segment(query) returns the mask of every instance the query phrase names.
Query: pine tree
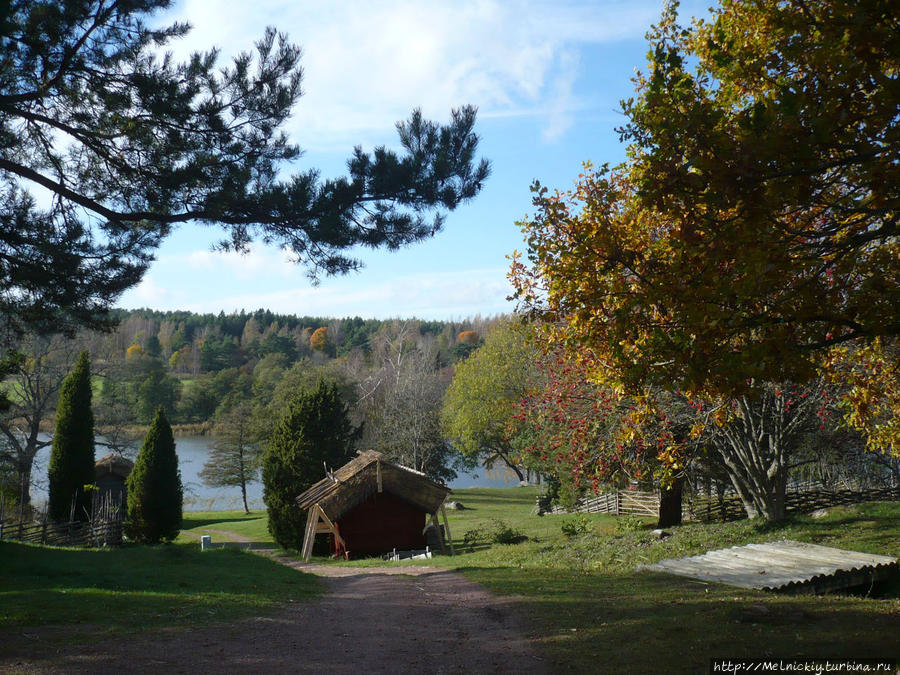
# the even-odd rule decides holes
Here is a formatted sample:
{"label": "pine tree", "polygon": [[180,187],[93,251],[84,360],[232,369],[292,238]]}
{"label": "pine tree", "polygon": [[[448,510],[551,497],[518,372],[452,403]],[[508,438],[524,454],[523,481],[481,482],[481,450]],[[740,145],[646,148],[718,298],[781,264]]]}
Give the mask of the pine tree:
{"label": "pine tree", "polygon": [[[229,64],[218,62],[216,49],[194,53],[182,62],[165,55],[190,31],[187,24],[160,25],[157,17],[171,5],[171,0],[40,0],[13,0],[0,4],[0,196],[4,207],[0,212],[0,312],[10,324],[52,329],[100,323],[122,291],[138,283],[162,241],[180,223],[219,224],[229,247],[244,251],[254,237],[284,246],[314,274],[343,274],[363,263],[349,254],[361,246],[391,250],[429,238],[441,228],[445,214],[477,196],[490,171],[489,162],[477,159],[476,110],[471,105],[452,111],[449,124],[432,123],[415,110],[398,128],[400,152],[381,146],[370,154],[357,147],[347,162],[348,176],[326,179],[314,168],[286,173],[302,151],[288,139],[284,127],[301,95],[301,48],[273,28],[267,28],[252,54],[244,50]],[[49,189],[53,200],[35,198]]]}
{"label": "pine tree", "polygon": [[85,488],[95,482],[94,453],[94,423],[91,402],[92,396],[89,355],[85,350],[80,355],[73,369],[61,386],[57,410],[56,425],[49,466],[49,515],[52,520],[59,521],[69,520],[74,500],[74,518],[80,520],[88,520],[90,508],[89,491]]}
{"label": "pine tree", "polygon": [[182,522],[182,503],[183,495],[181,479],[172,431],[162,407],[159,407],[151,424],[132,471],[127,480],[127,512],[125,524],[125,533],[128,538],[138,542],[152,544],[162,541],[171,541],[178,535]]}
{"label": "pine tree", "polygon": [[320,380],[314,389],[299,392],[273,433],[263,457],[264,500],[268,513],[268,527],[276,542],[284,548],[298,549],[303,537],[304,524],[301,512],[295,501],[297,496],[323,477],[323,462],[332,467],[340,466],[350,459],[359,433],[350,422],[347,409],[336,384]]}

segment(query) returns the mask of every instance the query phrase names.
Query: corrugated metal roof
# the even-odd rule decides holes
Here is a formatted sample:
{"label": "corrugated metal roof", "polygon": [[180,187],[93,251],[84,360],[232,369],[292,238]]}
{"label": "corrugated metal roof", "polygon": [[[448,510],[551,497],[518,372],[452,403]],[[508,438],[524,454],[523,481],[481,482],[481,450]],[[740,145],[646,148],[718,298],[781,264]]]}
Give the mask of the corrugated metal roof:
{"label": "corrugated metal roof", "polygon": [[852,551],[786,540],[763,544],[752,544],[709,552],[705,554],[686,558],[664,560],[651,565],[641,565],[638,569],[665,572],[707,581],[718,582],[740,587],[770,590],[802,590],[804,586],[815,592],[852,586],[870,579],[883,578],[897,567],[897,559],[887,556]]}

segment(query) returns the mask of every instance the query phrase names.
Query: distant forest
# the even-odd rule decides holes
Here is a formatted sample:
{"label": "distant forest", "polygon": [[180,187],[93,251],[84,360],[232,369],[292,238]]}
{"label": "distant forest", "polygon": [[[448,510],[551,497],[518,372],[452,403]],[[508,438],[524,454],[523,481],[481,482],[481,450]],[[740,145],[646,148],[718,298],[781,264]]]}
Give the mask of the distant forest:
{"label": "distant forest", "polygon": [[161,406],[179,433],[209,434],[225,438],[239,430],[256,448],[262,447],[298,392],[322,379],[338,384],[363,446],[379,449],[437,478],[450,478],[467,460],[448,444],[440,428],[440,403],[453,375],[453,366],[475,351],[500,318],[469,318],[461,321],[380,320],[355,317],[342,319],[276,314],[269,311],[209,314],[139,310],[114,310],[115,328],[107,332],[83,329],[71,337],[24,335],[17,346],[21,357],[3,385],[13,405],[0,413],[0,444],[7,444],[25,494],[34,453],[48,442],[39,439],[38,430],[49,431],[54,420],[59,386],[81,351],[89,352],[98,450],[133,454],[156,410]]}

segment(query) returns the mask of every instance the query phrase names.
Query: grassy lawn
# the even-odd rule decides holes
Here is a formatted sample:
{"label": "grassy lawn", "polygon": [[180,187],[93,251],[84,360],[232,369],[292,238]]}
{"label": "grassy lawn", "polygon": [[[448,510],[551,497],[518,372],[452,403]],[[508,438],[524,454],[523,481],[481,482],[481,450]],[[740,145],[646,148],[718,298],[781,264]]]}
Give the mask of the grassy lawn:
{"label": "grassy lawn", "polygon": [[191,543],[199,541],[200,536],[207,534],[211,536],[214,543],[237,539],[227,533],[232,533],[256,543],[270,544],[275,547],[274,542],[267,529],[266,511],[254,511],[249,514],[239,511],[193,511],[184,513],[182,530],[176,542],[183,543]]}
{"label": "grassy lawn", "polygon": [[[870,595],[794,596],[744,590],[660,574],[633,571],[636,565],[745,543],[789,539],[900,557],[900,503],[875,503],[831,509],[825,518],[796,517],[777,527],[758,527],[746,521],[723,524],[689,524],[669,529],[673,536],[658,541],[649,532],[651,521],[596,515],[539,517],[533,513],[535,488],[456,490],[453,497],[467,508],[448,512],[458,554],[421,562],[456,570],[500,595],[513,596],[557,671],[626,673],[707,672],[710,658],[835,658],[900,657],[897,637],[900,626],[900,584],[896,579]],[[240,537],[256,542],[270,542],[264,512],[186,512],[182,534],[174,545],[99,551],[44,549],[9,543],[0,544],[0,644],[18,634],[14,627],[42,625],[79,626],[120,634],[169,625],[182,626],[268,613],[287,600],[303,600],[321,591],[317,580],[255,555],[233,550],[199,551],[198,538],[211,533],[214,542]],[[381,560],[334,562],[323,558],[316,561],[339,565],[383,565]]]}
{"label": "grassy lawn", "polygon": [[[438,557],[433,564],[456,569],[501,595],[516,596],[552,660],[562,668],[583,672],[706,672],[712,657],[765,658],[794,657],[900,657],[900,585],[897,581],[876,590],[881,598],[830,595],[822,597],[792,596],[738,589],[660,574],[634,571],[635,565],[748,543],[789,539],[900,557],[900,503],[886,503],[834,508],[826,518],[797,517],[778,527],[757,527],[746,521],[724,524],[689,524],[669,529],[673,536],[658,541],[639,521],[599,515],[540,517],[531,513],[535,492],[524,487],[510,490],[459,490],[453,495],[469,509],[450,513],[451,531],[459,543],[469,531],[473,546],[458,547],[456,558]],[[506,545],[485,540],[505,531],[498,518],[529,539],[521,543]],[[563,533],[563,523],[569,523],[570,537]]]}
{"label": "grassy lawn", "polygon": [[286,602],[301,601],[319,594],[323,588],[316,577],[299,573],[261,556],[235,550],[218,550],[202,552],[196,542],[154,546],[126,546],[118,549],[90,550],[39,547],[9,542],[0,542],[0,643],[14,644],[24,627],[66,626],[69,640],[78,640],[78,632],[125,634],[160,627],[182,627],[272,613]]}
{"label": "grassy lawn", "polygon": [[[635,565],[749,543],[788,539],[900,557],[900,502],[834,508],[826,518],[797,517],[778,527],[759,527],[745,521],[723,524],[688,524],[667,530],[673,535],[660,541],[650,534],[653,520],[595,515],[534,515],[534,488],[456,490],[454,495],[467,509],[447,512],[458,555],[422,562],[458,571],[500,595],[515,597],[555,668],[562,671],[627,673],[708,672],[710,658],[832,658],[900,657],[900,583],[874,589],[880,598],[845,595],[793,596],[746,590],[656,573],[634,572]],[[525,539],[515,544],[496,544],[494,538]],[[381,561],[363,561],[338,565],[376,565]],[[564,523],[572,536],[563,533]]]}

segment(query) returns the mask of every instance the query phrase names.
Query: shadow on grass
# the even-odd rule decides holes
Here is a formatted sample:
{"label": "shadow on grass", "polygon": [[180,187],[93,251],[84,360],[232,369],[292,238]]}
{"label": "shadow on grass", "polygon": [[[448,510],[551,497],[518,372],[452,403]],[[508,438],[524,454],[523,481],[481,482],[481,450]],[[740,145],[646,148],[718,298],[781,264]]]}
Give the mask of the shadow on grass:
{"label": "shadow on grass", "polygon": [[39,547],[3,541],[0,545],[3,575],[0,591],[0,626],[96,623],[112,627],[180,623],[234,617],[285,602],[314,596],[321,592],[323,586],[315,577],[297,572],[267,558],[232,549],[201,551],[198,545],[175,544],[154,546],[126,546],[118,549],[84,550]]}
{"label": "shadow on grass", "polygon": [[878,658],[895,658],[898,654],[896,639],[898,603],[847,597],[789,596],[741,589],[678,578],[659,573],[587,574],[565,569],[524,569],[508,567],[463,567],[457,570],[501,595],[514,596],[523,616],[531,621],[534,635],[554,662],[575,672],[595,672],[601,663],[603,672],[651,673],[707,672],[711,657],[770,658],[806,657],[860,658],[860,654]]}

